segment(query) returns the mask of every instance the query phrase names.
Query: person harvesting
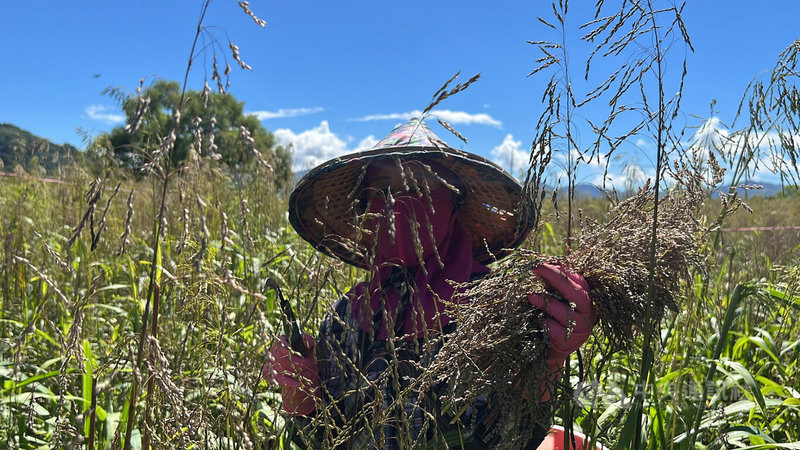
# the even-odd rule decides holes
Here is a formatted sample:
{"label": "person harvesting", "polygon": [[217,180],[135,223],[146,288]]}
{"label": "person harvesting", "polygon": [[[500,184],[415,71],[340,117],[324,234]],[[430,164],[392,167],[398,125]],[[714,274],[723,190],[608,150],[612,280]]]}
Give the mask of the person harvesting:
{"label": "person harvesting", "polygon": [[[304,334],[293,346],[288,336],[282,336],[271,345],[263,371],[267,381],[280,386],[283,409],[291,416],[303,444],[313,448],[412,448],[445,444],[451,448],[491,448],[504,445],[500,410],[504,407],[490,389],[457,412],[442,400],[447,390],[447,380],[421,382],[426,367],[436,360],[440,348],[458,326],[452,306],[471,300],[464,293],[466,284],[478,281],[491,272],[487,265],[504,257],[523,242],[533,223],[518,212],[523,190],[519,183],[502,169],[479,156],[447,147],[422,121],[413,120],[397,127],[372,149],[337,158],[312,169],[298,183],[290,198],[289,219],[298,233],[320,251],[367,271],[368,279],[355,285],[337,302],[322,321],[317,338]],[[581,276],[560,265],[541,263],[533,272],[549,290],[529,293],[530,307],[545,312],[546,326],[540,331],[549,337],[545,381],[558,377],[565,360],[587,340],[597,320],[588,285]],[[526,448],[536,448],[547,432],[548,424],[524,423],[514,425]],[[549,399],[549,388],[544,382],[539,392],[520,391],[520,402],[542,402]]]}

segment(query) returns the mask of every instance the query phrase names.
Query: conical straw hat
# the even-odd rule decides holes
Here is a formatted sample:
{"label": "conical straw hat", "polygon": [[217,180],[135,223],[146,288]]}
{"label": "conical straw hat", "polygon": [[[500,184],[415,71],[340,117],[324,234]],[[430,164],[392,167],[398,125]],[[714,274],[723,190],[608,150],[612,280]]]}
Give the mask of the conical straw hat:
{"label": "conical straw hat", "polygon": [[458,213],[459,220],[473,246],[473,260],[487,264],[505,256],[523,241],[531,227],[532,219],[526,214],[520,214],[519,210],[522,188],[519,182],[497,165],[477,155],[451,148],[430,130],[424,122],[414,119],[395,128],[372,149],[353,153],[330,160],[309,171],[297,184],[289,199],[289,219],[298,234],[319,250],[360,268],[368,268],[367,254],[374,244],[371,231],[360,229],[356,217],[359,212],[359,193],[369,164],[378,161],[391,162],[398,166],[412,160],[443,166],[458,177],[457,187],[466,191]]}

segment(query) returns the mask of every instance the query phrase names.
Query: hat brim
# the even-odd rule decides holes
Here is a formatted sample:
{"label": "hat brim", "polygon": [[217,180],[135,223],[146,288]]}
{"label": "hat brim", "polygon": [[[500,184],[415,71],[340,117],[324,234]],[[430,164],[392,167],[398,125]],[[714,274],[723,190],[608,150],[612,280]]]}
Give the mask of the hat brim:
{"label": "hat brim", "polygon": [[435,163],[445,167],[459,177],[460,185],[467,191],[457,216],[473,247],[473,259],[483,264],[488,264],[504,257],[524,240],[532,224],[532,218],[518,211],[523,189],[516,179],[494,163],[474,154],[446,147],[426,147],[398,146],[358,152],[330,160],[309,171],[297,184],[289,199],[289,220],[299,235],[320,251],[360,268],[368,268],[368,251],[372,248],[373,238],[369,230],[361,230],[356,219],[358,198],[357,192],[369,164],[378,161],[389,161],[398,159],[402,162],[412,160]]}

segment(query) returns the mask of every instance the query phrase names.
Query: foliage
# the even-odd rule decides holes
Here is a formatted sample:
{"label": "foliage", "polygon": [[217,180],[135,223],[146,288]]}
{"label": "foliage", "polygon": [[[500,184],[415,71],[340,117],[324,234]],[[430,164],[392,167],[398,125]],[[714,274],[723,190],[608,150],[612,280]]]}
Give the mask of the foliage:
{"label": "foliage", "polygon": [[[260,378],[266,346],[282,331],[282,315],[273,290],[261,291],[268,276],[284,288],[306,331],[313,333],[326,309],[364,274],[314,251],[291,230],[285,218],[284,175],[277,161],[289,157],[265,153],[267,165],[253,161],[233,123],[214,134],[232,142],[225,164],[215,160],[209,146],[192,148],[195,116],[208,125],[212,120],[199,105],[208,92],[178,91],[168,83],[156,82],[150,108],[139,107],[149,91],[138,92],[129,122],[137,140],[127,141],[149,173],[133,179],[117,171],[114,155],[101,151],[107,144],[99,140],[89,150],[88,163],[64,165],[60,184],[44,183],[23,173],[0,183],[0,309],[0,448],[142,447],[185,448],[289,448],[287,424],[279,413],[280,393]],[[564,386],[574,387],[569,404],[557,405],[557,422],[577,428],[616,448],[796,448],[800,439],[800,269],[797,256],[800,246],[797,230],[734,232],[735,227],[798,225],[795,195],[747,200],[752,211],[725,212],[741,199],[732,191],[718,200],[706,199],[706,209],[697,212],[697,220],[712,231],[702,243],[703,269],[682,278],[678,287],[680,309],[666,314],[648,342],[641,336],[632,337],[629,350],[608,355],[606,338],[597,334],[569,364]],[[559,256],[589,221],[603,225],[610,204],[601,198],[573,198],[570,191],[566,214],[550,201],[536,205],[540,225],[528,244],[538,252]],[[570,83],[557,85],[568,88],[550,110],[555,118],[535,141],[557,151],[571,148],[574,141],[570,113],[562,108],[573,100]],[[720,152],[700,142],[664,163],[681,162],[695,174],[703,174],[710,161],[691,158]],[[730,145],[723,164],[745,179],[751,153]],[[249,131],[259,150],[271,149],[270,136]],[[225,109],[242,109],[232,97],[217,97]],[[560,1],[553,11],[563,20],[567,4]],[[146,120],[135,126],[138,113],[149,110]],[[246,1],[239,5],[258,24]]]}
{"label": "foliage", "polygon": [[[273,440],[277,431],[269,426],[276,421],[274,395],[259,380],[263,355],[278,320],[273,293],[261,294],[261,286],[268,275],[277,279],[284,286],[297,283],[315,285],[306,279],[331,264],[315,255],[283,222],[285,205],[261,170],[250,173],[256,183],[239,183],[210,163],[180,180],[180,193],[169,198],[170,212],[162,242],[156,250],[148,245],[155,213],[153,184],[146,179],[120,188],[121,195],[114,195],[113,186],[102,190],[92,221],[96,228],[90,233],[88,224],[71,245],[68,243],[82,217],[76,213],[86,208],[83,189],[91,181],[85,174],[65,185],[51,185],[24,178],[3,182],[0,200],[4,210],[18,211],[4,216],[0,224],[4,245],[0,257],[2,267],[2,317],[0,317],[0,378],[2,378],[0,447],[37,447],[46,443],[57,447],[82,442],[88,434],[88,407],[94,394],[97,405],[97,441],[104,449],[119,439],[120,425],[123,424],[132,367],[132,347],[143,311],[150,266],[149,261],[155,252],[159,261],[160,313],[157,347],[153,348],[147,364],[155,382],[155,393],[145,394],[136,400],[140,418],[144,412],[144,395],[156,399],[149,413],[154,423],[164,424],[150,438],[159,447],[185,447],[190,442],[213,441],[221,445],[229,439]],[[292,297],[305,318],[310,313],[308,292],[294,291]],[[123,253],[121,238],[128,226],[130,237]],[[134,216],[128,221],[127,193],[132,193],[130,209]],[[327,298],[337,295],[325,287],[320,290]],[[97,249],[91,249],[93,234],[99,235]],[[139,435],[143,435],[144,422],[138,422]],[[96,380],[95,394],[87,381]]]}
{"label": "foliage", "polygon": [[[263,281],[270,275],[283,287],[310,333],[328,305],[353,283],[360,274],[314,251],[289,228],[284,218],[285,204],[261,171],[250,173],[259,184],[241,183],[210,162],[181,176],[178,192],[168,198],[167,228],[158,249],[160,298],[157,343],[139,375],[154,374],[154,391],[137,395],[134,444],[144,435],[147,397],[151,396],[151,443],[163,447],[196,445],[222,447],[231,444],[268,448],[280,447],[283,423],[277,412],[279,395],[259,378],[264,353],[272,337],[282,332],[281,314],[272,291],[261,292]],[[27,178],[4,180],[0,186],[0,207],[11,212],[0,217],[0,291],[2,302],[0,321],[0,446],[29,448],[86,441],[93,391],[96,401],[96,445],[107,449],[117,440],[128,399],[135,341],[150,269],[154,185],[150,180],[128,181],[115,197],[112,183],[101,192],[93,221],[99,224],[106,202],[111,201],[96,250],[92,251],[88,224],[71,247],[67,244],[87,205],[84,194],[92,179],[85,171],[74,171],[67,185],[48,184]],[[654,394],[645,404],[645,422],[663,425],[666,438],[683,448],[705,384],[710,361],[717,361],[709,383],[707,412],[702,415],[698,442],[711,449],[728,442],[792,442],[800,439],[800,394],[797,390],[800,352],[797,285],[800,274],[795,258],[771,269],[758,256],[769,243],[797,252],[798,234],[723,232],[724,246],[709,244],[711,277],[685,280],[683,308],[665,319],[653,369]],[[629,409],[638,352],[630,351],[602,360],[603,370],[573,379],[575,399],[593,409],[577,413],[577,425],[608,443],[619,442],[623,432],[614,414]],[[545,253],[559,253],[563,218],[545,207],[542,230],[533,243]],[[770,211],[784,207],[785,198],[760,198],[747,220],[751,227],[775,222]],[[603,341],[588,344],[583,360],[600,358]],[[579,205],[584,211],[603,210],[601,199],[586,199]],[[731,318],[719,356],[714,354],[726,314]],[[125,252],[119,253],[126,224],[131,228]],[[133,216],[128,224],[127,197],[130,191]],[[734,303],[735,285],[747,286]]]}
{"label": "foliage", "polygon": [[[291,156],[288,150],[281,146],[275,146],[274,137],[263,127],[255,116],[244,114],[244,104],[228,93],[189,90],[185,92],[186,101],[177,127],[171,164],[178,166],[188,159],[207,156],[220,160],[232,168],[237,168],[257,160],[254,150],[261,152],[266,160],[274,169],[276,186],[280,189],[285,189],[291,179]],[[177,82],[158,79],[137,96],[128,96],[121,101],[126,117],[126,125],[115,128],[96,145],[102,145],[106,139],[116,158],[125,166],[139,169],[147,163],[148,155],[142,150],[161,147],[164,137],[169,135],[174,109],[181,97],[181,87]],[[110,89],[109,94],[120,96],[122,91]],[[143,110],[140,103],[142,98],[146,99],[147,108]]]}
{"label": "foliage", "polygon": [[[763,423],[734,426],[735,438],[725,428],[716,434],[698,429],[706,419],[706,401],[720,372],[744,377],[765,416],[767,408],[746,362],[720,360],[733,315],[720,327],[713,323],[709,328],[717,332],[717,350],[701,349],[683,340],[682,307],[666,329],[659,316],[658,270],[670,253],[669,242],[662,239],[662,217],[660,189],[666,188],[666,180],[682,172],[692,174],[704,184],[719,185],[726,168],[736,186],[756,167],[764,141],[772,142],[771,151],[780,160],[785,154],[788,164],[776,166],[782,180],[794,180],[789,171],[797,172],[795,145],[785,137],[796,135],[795,72],[786,67],[794,67],[797,51],[793,48],[783,53],[766,90],[759,84],[750,93],[750,127],[725,142],[697,139],[687,144],[683,140],[685,130],[676,127],[687,68],[685,52],[693,48],[682,19],[683,5],[653,0],[625,2],[597,1],[593,16],[578,23],[581,43],[589,54],[579,72],[588,94],[578,93],[570,38],[576,14],[567,1],[552,2],[552,16],[538,18],[558,40],[530,42],[543,54],[531,75],[544,75],[543,108],[532,145],[531,166],[526,184],[535,210],[544,197],[536,172],[542,170],[537,161],[550,161],[550,153],[562,153],[567,181],[565,234],[563,251],[570,257],[585,228],[578,225],[584,213],[573,203],[578,166],[591,160],[604,161],[637,135],[655,146],[654,207],[646,213],[649,221],[650,245],[642,250],[648,257],[649,276],[640,275],[650,293],[644,309],[632,318],[644,332],[633,351],[622,352],[619,365],[602,350],[610,344],[607,336],[595,335],[576,378],[565,377],[566,390],[585,378],[592,381],[590,401],[564,401],[558,415],[568,428],[577,423],[606,437],[619,448],[718,445],[746,442],[764,444]],[[705,245],[708,267],[700,267],[691,279],[684,280],[685,298],[681,305],[698,306],[708,301],[707,290],[711,284],[728,296],[725,301],[731,312],[742,299],[763,292],[743,276],[743,280],[717,279],[727,290],[706,277],[726,267],[722,260],[735,260],[720,243],[720,227],[741,202],[735,185],[722,195],[718,216],[693,214],[691,225],[707,226],[714,238]],[[701,393],[689,402],[681,389],[666,399],[658,384],[662,376],[683,380],[705,371],[706,377],[693,378]],[[593,61],[604,58],[611,70],[597,81]],[[593,117],[590,105],[603,101],[610,107],[607,114]],[[580,130],[589,128],[593,131],[591,144],[580,142]],[[766,311],[785,310],[767,294]],[[698,328],[694,315],[685,323],[690,334]],[[779,298],[795,302],[793,286]],[[780,437],[778,442],[796,441],[795,434]],[[796,417],[796,408],[785,412]],[[614,389],[622,395],[613,400]],[[610,260],[611,266],[624,265]]]}

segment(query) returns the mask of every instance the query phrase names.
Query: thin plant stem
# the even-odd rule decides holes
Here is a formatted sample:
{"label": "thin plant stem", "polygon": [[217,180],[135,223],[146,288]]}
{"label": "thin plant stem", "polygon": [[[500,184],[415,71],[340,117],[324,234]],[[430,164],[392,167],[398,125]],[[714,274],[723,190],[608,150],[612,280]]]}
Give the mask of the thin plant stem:
{"label": "thin plant stem", "polygon": [[638,450],[641,446],[642,436],[642,421],[643,407],[652,365],[647,362],[654,358],[651,340],[651,318],[652,306],[655,299],[655,275],[657,262],[658,222],[661,178],[665,156],[664,130],[666,126],[665,119],[664,83],[662,62],[663,58],[659,34],[652,3],[648,1],[648,7],[650,11],[653,28],[655,48],[655,57],[658,85],[658,111],[656,140],[657,150],[656,169],[654,187],[654,201],[652,221],[652,236],[650,247],[649,288],[644,320],[645,328],[644,338],[642,346],[642,358],[637,385],[642,387],[635,399],[635,404],[632,412],[636,417],[634,432],[634,448]]}
{"label": "thin plant stem", "polygon": [[[142,450],[149,450],[150,446],[151,411],[154,395],[154,374],[149,372],[147,383],[146,405],[145,416],[145,421],[146,425],[144,431],[142,443]],[[156,339],[158,335],[158,318],[160,298],[160,289],[157,283],[154,290],[153,308],[153,317],[151,331],[151,336]],[[154,367],[155,362],[151,355],[151,364]]]}
{"label": "thin plant stem", "polygon": [[96,421],[97,413],[96,415],[97,401],[97,377],[93,375],[91,385],[91,398],[90,415],[89,420],[90,420],[88,441],[87,442],[87,449],[92,450],[95,448],[95,431]]}
{"label": "thin plant stem", "polygon": [[[153,253],[149,277],[149,283],[144,312],[141,321],[141,332],[136,355],[136,368],[140,367],[143,355],[144,343],[147,338],[147,326],[151,299],[156,288],[156,275],[162,223],[165,216],[167,195],[170,177],[175,171],[165,172],[163,176],[159,211],[154,224]],[[192,62],[199,37],[203,30],[202,23],[212,0],[206,0],[202,7],[191,49],[186,70],[180,99],[175,112],[180,113],[183,109],[189,73],[192,67]],[[130,446],[130,440],[135,417],[135,409],[138,387],[135,375],[132,381],[129,410],[123,446],[123,450],[128,450]],[[174,145],[169,148],[165,165],[171,165],[174,149]],[[171,129],[168,134],[173,133],[173,129],[179,125],[173,120],[171,124]]]}

